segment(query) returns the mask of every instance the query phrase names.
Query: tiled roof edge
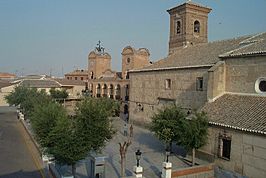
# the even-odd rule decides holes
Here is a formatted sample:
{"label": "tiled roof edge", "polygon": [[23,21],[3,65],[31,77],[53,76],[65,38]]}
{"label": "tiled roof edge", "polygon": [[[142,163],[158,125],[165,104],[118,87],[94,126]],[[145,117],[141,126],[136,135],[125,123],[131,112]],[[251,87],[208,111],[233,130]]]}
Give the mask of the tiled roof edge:
{"label": "tiled roof edge", "polygon": [[237,57],[244,56],[242,57],[247,56],[255,56],[256,55],[257,56],[266,55],[266,51],[255,51],[253,52],[241,53],[235,54],[231,54],[219,55],[220,58],[226,58],[233,57]]}
{"label": "tiled roof edge", "polygon": [[235,126],[233,126],[221,123],[215,122],[213,122],[209,121],[209,124],[219,126],[230,128],[237,130],[244,131],[248,132],[261,134],[266,135],[266,132],[256,130],[243,128]]}
{"label": "tiled roof edge", "polygon": [[180,69],[195,68],[211,67],[215,64],[207,64],[205,65],[196,65],[190,66],[174,67],[169,67],[159,68],[147,69],[131,70],[128,72],[131,73],[144,72],[155,71],[170,70]]}
{"label": "tiled roof edge", "polygon": [[221,97],[226,94],[232,95],[245,96],[260,97],[266,97],[266,95],[264,94],[250,93],[241,93],[227,92],[222,92],[221,94],[213,98],[208,100],[208,103],[211,103],[215,101]]}

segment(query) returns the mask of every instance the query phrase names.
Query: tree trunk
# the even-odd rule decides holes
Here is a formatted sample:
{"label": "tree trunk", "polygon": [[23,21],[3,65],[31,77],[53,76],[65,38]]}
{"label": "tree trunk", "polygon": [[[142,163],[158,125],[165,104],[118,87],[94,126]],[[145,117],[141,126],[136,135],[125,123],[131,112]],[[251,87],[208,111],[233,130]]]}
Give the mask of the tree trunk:
{"label": "tree trunk", "polygon": [[121,155],[121,177],[124,178],[125,176],[125,157]]}
{"label": "tree trunk", "polygon": [[76,178],[76,165],[74,164],[72,164],[72,174],[74,178]]}
{"label": "tree trunk", "polygon": [[195,164],[195,148],[193,148],[192,151],[192,166],[196,165]]}

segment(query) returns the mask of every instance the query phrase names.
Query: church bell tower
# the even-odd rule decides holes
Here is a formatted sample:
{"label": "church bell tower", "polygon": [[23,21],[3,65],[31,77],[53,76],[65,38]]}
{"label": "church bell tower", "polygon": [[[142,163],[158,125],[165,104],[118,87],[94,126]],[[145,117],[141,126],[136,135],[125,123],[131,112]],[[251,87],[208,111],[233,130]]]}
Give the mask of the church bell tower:
{"label": "church bell tower", "polygon": [[211,10],[211,8],[205,7],[201,5],[194,3],[190,1],[185,2],[185,3],[175,7],[168,10],[167,11],[170,15],[170,31],[169,50],[169,54],[173,53],[175,49],[177,49],[181,47],[185,47],[201,43],[207,43],[208,41],[208,30],[207,32],[208,24],[208,15]]}

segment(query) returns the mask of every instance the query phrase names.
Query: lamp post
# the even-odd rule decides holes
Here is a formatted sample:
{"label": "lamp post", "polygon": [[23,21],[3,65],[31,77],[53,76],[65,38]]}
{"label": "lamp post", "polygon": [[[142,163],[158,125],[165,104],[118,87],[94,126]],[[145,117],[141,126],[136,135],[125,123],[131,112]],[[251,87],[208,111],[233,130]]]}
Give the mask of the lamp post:
{"label": "lamp post", "polygon": [[166,151],[166,162],[170,161],[168,159],[170,155],[170,151],[168,147],[167,147],[165,151]]}
{"label": "lamp post", "polygon": [[139,167],[139,161],[141,157],[142,152],[138,149],[136,153],[135,151],[137,163],[137,167]]}
{"label": "lamp post", "polygon": [[168,146],[167,146],[165,150],[166,158],[165,162],[163,162],[162,169],[162,176],[160,177],[165,178],[171,178],[172,167],[172,163],[170,163],[168,159],[170,155],[170,150]]}

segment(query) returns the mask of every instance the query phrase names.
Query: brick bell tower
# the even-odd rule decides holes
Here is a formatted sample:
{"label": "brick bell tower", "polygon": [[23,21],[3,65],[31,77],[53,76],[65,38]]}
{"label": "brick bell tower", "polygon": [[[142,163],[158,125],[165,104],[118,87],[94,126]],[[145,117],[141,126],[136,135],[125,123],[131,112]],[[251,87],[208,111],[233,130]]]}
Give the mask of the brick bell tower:
{"label": "brick bell tower", "polygon": [[201,43],[207,43],[208,41],[208,30],[207,32],[208,24],[208,15],[211,10],[211,8],[205,7],[201,5],[194,3],[190,1],[185,2],[185,3],[175,7],[168,10],[167,11],[170,15],[170,29],[169,50],[169,54],[173,53],[175,49],[177,49],[181,47],[185,47]]}

